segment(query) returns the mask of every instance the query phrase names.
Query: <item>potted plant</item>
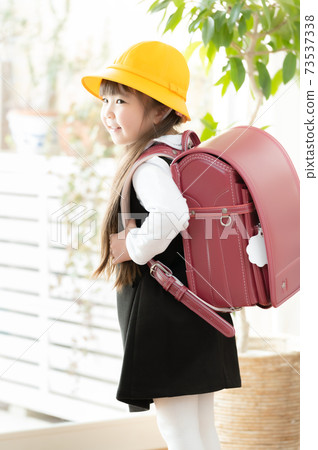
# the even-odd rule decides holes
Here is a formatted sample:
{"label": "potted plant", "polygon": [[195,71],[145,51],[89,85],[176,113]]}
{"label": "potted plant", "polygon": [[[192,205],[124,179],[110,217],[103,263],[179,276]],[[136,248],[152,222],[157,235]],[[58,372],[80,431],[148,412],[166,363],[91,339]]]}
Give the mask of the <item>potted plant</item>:
{"label": "potted plant", "polygon": [[[253,124],[263,102],[274,96],[281,85],[287,83],[298,75],[297,62],[299,58],[299,0],[272,2],[268,0],[253,0],[246,2],[239,0],[218,1],[212,0],[197,1],[179,0],[156,0],[148,7],[151,13],[163,12],[164,33],[175,30],[178,25],[186,21],[191,40],[184,53],[189,59],[194,52],[198,51],[208,74],[214,60],[222,48],[225,59],[221,77],[215,84],[222,87],[222,96],[226,94],[231,84],[238,92],[247,79],[255,106],[248,123]],[[290,341],[261,338],[253,339],[249,337],[249,327],[244,311],[241,315],[242,325],[238,333],[240,338],[239,355],[243,389],[221,391],[216,396],[216,417],[222,448],[237,449],[285,448],[289,450],[296,450],[299,446],[299,351],[290,348]],[[217,133],[218,123],[209,112],[200,120],[205,126],[201,137],[204,141]],[[280,55],[279,65],[274,74],[269,69],[269,64],[274,55]]]}

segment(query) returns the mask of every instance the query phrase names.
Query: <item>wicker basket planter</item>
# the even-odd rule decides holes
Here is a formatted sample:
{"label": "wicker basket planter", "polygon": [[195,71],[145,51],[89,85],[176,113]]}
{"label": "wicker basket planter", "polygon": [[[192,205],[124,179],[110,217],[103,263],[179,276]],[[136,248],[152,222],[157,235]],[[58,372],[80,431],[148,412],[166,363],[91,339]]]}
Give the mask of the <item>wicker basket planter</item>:
{"label": "wicker basket planter", "polygon": [[264,341],[259,340],[252,343],[253,350],[239,356],[242,381],[242,388],[221,391],[215,394],[215,410],[216,424],[221,442],[222,450],[248,450],[281,449],[298,450],[300,438],[299,433],[299,370],[300,356],[298,351],[287,351],[284,347],[285,342],[271,340],[271,346],[278,352],[268,351],[269,347]]}

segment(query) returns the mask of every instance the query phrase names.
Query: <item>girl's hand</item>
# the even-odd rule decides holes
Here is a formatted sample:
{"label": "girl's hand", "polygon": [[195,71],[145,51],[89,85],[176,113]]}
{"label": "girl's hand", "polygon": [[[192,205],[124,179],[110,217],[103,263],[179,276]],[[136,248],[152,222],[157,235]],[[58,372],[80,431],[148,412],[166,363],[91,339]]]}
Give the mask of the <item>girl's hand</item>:
{"label": "girl's hand", "polygon": [[112,256],[112,263],[117,264],[126,261],[131,260],[126,247],[126,237],[131,228],[136,228],[136,224],[135,219],[129,219],[127,225],[125,229],[119,233],[113,234],[110,235],[110,252]]}

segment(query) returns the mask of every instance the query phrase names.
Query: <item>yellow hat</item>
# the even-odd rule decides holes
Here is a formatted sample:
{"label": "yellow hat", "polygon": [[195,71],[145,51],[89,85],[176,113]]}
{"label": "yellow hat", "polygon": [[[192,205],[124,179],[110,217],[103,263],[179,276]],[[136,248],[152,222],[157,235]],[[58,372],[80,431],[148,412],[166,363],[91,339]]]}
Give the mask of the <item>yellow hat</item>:
{"label": "yellow hat", "polygon": [[186,97],[190,79],[189,70],[184,56],[172,46],[156,41],[144,41],[131,47],[118,58],[99,75],[91,76],[86,76],[82,78],[82,84],[90,93],[100,99],[99,90],[102,79],[113,81],[127,86],[137,90],[151,97],[185,116],[187,120],[191,120],[186,105]]}

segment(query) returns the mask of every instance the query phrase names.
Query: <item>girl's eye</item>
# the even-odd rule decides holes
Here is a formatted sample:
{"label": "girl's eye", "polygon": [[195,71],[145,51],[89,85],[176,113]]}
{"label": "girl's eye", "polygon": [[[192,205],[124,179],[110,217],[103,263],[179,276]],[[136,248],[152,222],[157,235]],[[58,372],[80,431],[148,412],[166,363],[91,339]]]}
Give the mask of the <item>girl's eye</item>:
{"label": "girl's eye", "polygon": [[[120,99],[116,99],[115,103],[118,104],[124,104],[125,102],[124,100],[119,98]],[[103,103],[108,104],[109,102],[108,98],[104,97],[103,96],[102,101]]]}

